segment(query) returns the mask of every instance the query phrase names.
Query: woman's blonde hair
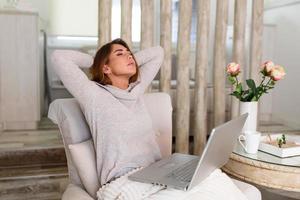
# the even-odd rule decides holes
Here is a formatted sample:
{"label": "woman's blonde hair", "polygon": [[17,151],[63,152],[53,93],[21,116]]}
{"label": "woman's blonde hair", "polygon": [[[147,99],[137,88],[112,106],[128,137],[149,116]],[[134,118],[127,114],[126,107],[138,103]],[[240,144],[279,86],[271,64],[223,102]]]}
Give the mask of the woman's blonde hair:
{"label": "woman's blonde hair", "polygon": [[[109,63],[109,56],[112,50],[112,45],[114,44],[118,44],[123,46],[129,51],[132,53],[129,47],[125,41],[119,38],[112,41],[104,45],[98,50],[96,54],[92,65],[89,70],[92,76],[91,80],[101,84],[105,85],[109,84],[110,86],[112,83],[110,79],[103,71],[103,67],[104,65]],[[138,78],[139,70],[136,60],[133,54],[132,55],[132,56],[136,64],[136,73],[129,79],[129,83],[135,82]]]}

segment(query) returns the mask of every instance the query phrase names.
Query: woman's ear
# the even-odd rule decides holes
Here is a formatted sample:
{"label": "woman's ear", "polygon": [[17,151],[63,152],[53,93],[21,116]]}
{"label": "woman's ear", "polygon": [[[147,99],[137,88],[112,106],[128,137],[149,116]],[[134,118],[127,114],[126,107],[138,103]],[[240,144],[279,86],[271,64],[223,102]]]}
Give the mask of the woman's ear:
{"label": "woman's ear", "polygon": [[106,63],[103,67],[103,73],[106,74],[110,74],[111,73],[111,69],[110,68]]}

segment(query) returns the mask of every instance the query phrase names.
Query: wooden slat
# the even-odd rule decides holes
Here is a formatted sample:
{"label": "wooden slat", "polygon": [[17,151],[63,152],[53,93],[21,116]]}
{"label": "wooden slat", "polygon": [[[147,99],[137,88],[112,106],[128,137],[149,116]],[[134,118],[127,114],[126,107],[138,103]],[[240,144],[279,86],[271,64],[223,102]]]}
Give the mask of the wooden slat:
{"label": "wooden slat", "polygon": [[195,112],[194,123],[195,130],[193,131],[194,135],[194,155],[200,155],[204,148],[206,143],[207,129],[207,75],[206,75],[208,63],[208,52],[209,34],[210,0],[199,0],[197,8],[197,33],[196,54],[195,79],[196,83],[195,88],[195,104],[194,108]]}
{"label": "wooden slat", "polygon": [[214,63],[213,67],[214,71],[214,97],[213,95],[214,103],[214,126],[217,126],[225,122],[225,109],[226,105],[225,98],[226,97],[225,90],[225,77],[226,55],[226,37],[227,33],[228,15],[228,0],[218,0],[217,3],[216,19],[215,32],[214,55]]}
{"label": "wooden slat", "polygon": [[[140,48],[141,50],[147,48],[152,47],[154,43],[154,1],[152,0],[141,0],[141,35]],[[151,86],[150,84],[146,91],[147,92],[151,92],[152,88],[152,84]]]}
{"label": "wooden slat", "polygon": [[100,47],[105,44],[111,40],[111,12],[112,4],[111,0],[99,0],[98,3],[98,43],[98,47]]}
{"label": "wooden slat", "polygon": [[121,0],[121,38],[126,41],[126,42],[131,49],[132,47],[132,0]]}
{"label": "wooden slat", "polygon": [[160,43],[162,47],[164,50],[164,59],[160,72],[160,80],[159,84],[160,88],[160,91],[165,92],[170,94],[171,69],[172,65],[171,58],[172,60],[172,30],[171,32],[172,24],[172,0],[164,0],[160,1],[160,16],[161,20],[160,25]]}
{"label": "wooden slat", "polygon": [[[244,59],[245,53],[245,34],[247,10],[247,1],[243,0],[236,0],[235,3],[234,27],[233,48],[233,57],[232,61],[240,64],[243,75],[245,72],[245,57]],[[232,97],[231,108],[231,118],[235,118],[239,113],[239,100],[238,100],[234,97]],[[242,79],[242,76],[239,76],[240,79]]]}
{"label": "wooden slat", "polygon": [[154,40],[154,1],[152,0],[141,0],[141,38],[140,49],[144,49],[153,46]]}
{"label": "wooden slat", "polygon": [[262,0],[253,0],[252,15],[251,39],[251,44],[250,73],[250,77],[252,78],[258,83],[260,67],[262,60],[262,47],[263,27],[263,17],[264,1]]}
{"label": "wooden slat", "polygon": [[190,104],[189,81],[189,75],[190,41],[191,24],[192,6],[192,0],[180,0],[179,5],[179,20],[178,35],[177,54],[178,58],[177,75],[177,81],[176,104],[176,121],[175,125],[176,137],[176,152],[188,153],[189,135],[189,124]]}

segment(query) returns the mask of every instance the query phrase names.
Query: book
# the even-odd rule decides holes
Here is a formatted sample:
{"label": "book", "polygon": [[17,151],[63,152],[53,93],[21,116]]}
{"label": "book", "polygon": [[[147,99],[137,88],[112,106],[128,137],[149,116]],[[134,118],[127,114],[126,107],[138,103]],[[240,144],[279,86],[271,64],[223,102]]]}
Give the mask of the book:
{"label": "book", "polygon": [[300,135],[289,135],[285,134],[286,138],[286,144],[282,144],[280,148],[277,142],[277,138],[280,138],[282,134],[272,134],[270,135],[266,135],[261,137],[260,145],[259,146],[259,150],[282,158],[295,156],[299,156],[300,154]]}

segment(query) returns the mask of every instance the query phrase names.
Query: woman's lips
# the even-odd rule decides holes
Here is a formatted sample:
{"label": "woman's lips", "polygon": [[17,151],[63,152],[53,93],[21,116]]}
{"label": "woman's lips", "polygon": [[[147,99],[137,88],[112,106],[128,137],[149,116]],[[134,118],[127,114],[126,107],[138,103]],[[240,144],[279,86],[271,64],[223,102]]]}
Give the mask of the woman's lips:
{"label": "woman's lips", "polygon": [[126,66],[133,66],[134,65],[133,61],[132,63],[130,63]]}

